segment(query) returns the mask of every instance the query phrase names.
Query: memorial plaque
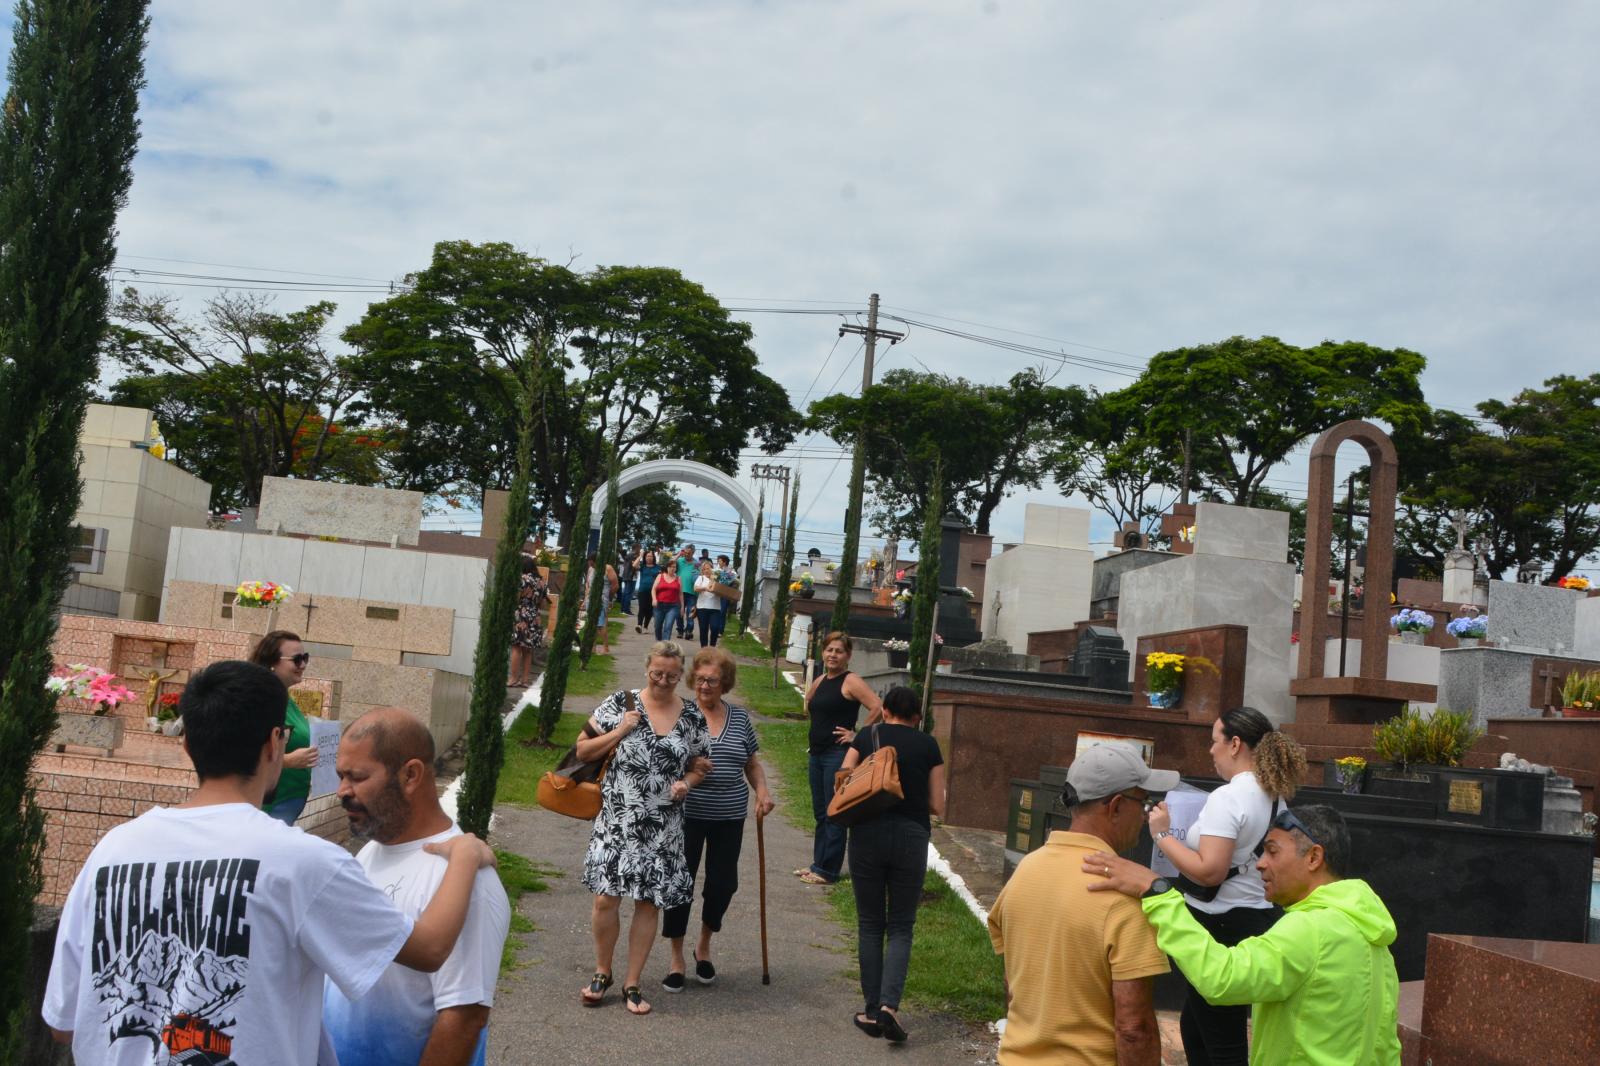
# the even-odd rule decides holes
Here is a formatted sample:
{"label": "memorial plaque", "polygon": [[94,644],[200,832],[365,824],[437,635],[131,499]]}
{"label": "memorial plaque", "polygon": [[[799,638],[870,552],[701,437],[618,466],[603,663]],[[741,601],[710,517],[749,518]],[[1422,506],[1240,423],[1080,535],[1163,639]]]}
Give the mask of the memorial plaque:
{"label": "memorial plaque", "polygon": [[396,608],[369,606],[365,608],[365,616],[370,619],[396,621],[400,620],[400,611]]}
{"label": "memorial plaque", "polygon": [[325,718],[324,707],[324,694],[321,690],[297,688],[291,690],[291,697],[304,715],[310,718]]}
{"label": "memorial plaque", "polygon": [[1449,782],[1447,809],[1450,813],[1481,815],[1483,808],[1483,785],[1480,781],[1454,780]]}
{"label": "memorial plaque", "polygon": [[1033,791],[1029,789],[1024,789],[1019,792],[1019,798],[1018,805],[1020,810],[1032,810],[1033,802]]}

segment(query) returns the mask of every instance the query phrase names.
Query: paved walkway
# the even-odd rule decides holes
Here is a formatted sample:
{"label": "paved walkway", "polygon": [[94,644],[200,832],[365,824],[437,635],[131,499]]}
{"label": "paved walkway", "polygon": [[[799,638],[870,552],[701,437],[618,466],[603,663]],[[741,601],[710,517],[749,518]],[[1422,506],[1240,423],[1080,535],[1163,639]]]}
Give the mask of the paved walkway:
{"label": "paved walkway", "polygon": [[[902,1016],[912,1038],[900,1048],[867,1038],[849,1023],[861,1003],[850,936],[833,917],[820,890],[799,882],[790,872],[810,862],[810,840],[776,811],[765,823],[771,985],[761,984],[756,825],[747,819],[738,893],[714,945],[718,982],[708,989],[692,982],[682,994],[668,994],[659,986],[670,959],[667,943],[656,940],[641,985],[655,1012],[642,1018],[628,1014],[615,987],[602,1008],[584,1009],[578,995],[595,967],[589,927],[591,897],[579,881],[589,825],[538,809],[502,808],[496,815],[494,842],[541,865],[563,871],[546,892],[524,895],[519,910],[536,923],[537,931],[525,935],[520,968],[502,977],[490,1030],[488,1063],[591,1066],[613,1063],[691,1063],[705,1066],[786,1060],[813,1066],[853,1064],[883,1056],[904,1064],[992,1064],[995,1042],[989,1032],[951,1017],[908,1010]],[[618,647],[619,683],[639,684],[649,638],[634,634],[630,625]],[[625,965],[628,904],[623,906],[624,927],[615,962],[619,981]],[[567,712],[588,713],[598,699],[569,699]],[[698,901],[691,922],[691,936],[698,930]]]}

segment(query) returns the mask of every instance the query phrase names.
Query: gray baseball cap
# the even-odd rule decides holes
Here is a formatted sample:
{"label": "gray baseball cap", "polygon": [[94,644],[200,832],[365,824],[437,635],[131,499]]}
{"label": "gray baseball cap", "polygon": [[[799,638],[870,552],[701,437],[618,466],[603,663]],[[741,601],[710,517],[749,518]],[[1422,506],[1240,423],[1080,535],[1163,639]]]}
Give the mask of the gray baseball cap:
{"label": "gray baseball cap", "polygon": [[1154,793],[1165,793],[1177,787],[1181,778],[1177,771],[1150,769],[1132,747],[1119,743],[1098,742],[1094,744],[1075,758],[1067,772],[1067,782],[1075,792],[1079,803],[1098,800],[1135,787]]}

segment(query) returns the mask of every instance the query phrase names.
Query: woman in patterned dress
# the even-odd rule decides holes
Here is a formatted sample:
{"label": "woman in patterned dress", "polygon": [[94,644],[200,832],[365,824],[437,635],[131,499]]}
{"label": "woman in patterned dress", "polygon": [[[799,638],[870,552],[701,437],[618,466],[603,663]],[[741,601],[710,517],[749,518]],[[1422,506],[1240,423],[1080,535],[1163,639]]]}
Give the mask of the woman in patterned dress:
{"label": "woman in patterned dress", "polygon": [[620,931],[620,905],[624,895],[634,900],[623,994],[629,1012],[642,1016],[652,1010],[640,993],[641,974],[656,936],[661,911],[690,901],[694,885],[686,863],[682,804],[690,789],[702,781],[707,771],[691,762],[708,754],[710,738],[706,720],[694,702],[681,696],[676,688],[684,673],[682,651],[671,641],[653,644],[647,659],[647,683],[642,689],[615,694],[594,711],[577,743],[577,755],[587,763],[615,753],[605,773],[601,811],[595,820],[584,866],[583,883],[593,893],[592,928],[596,952],[596,974],[581,994],[584,1005],[599,1006],[612,982],[613,953]]}
{"label": "woman in patterned dress", "polygon": [[532,683],[533,650],[543,646],[545,641],[544,617],[549,603],[546,583],[540,576],[533,556],[524,554],[514,618],[511,664],[511,676],[508,682],[508,687],[525,687]]}

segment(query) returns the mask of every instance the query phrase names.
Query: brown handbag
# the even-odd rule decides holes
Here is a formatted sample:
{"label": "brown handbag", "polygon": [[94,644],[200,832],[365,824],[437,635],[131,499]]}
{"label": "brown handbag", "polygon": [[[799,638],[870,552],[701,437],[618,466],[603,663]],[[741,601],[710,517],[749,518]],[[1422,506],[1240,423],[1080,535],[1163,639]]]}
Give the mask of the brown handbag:
{"label": "brown handbag", "polygon": [[[601,761],[585,762],[579,760],[575,744],[563,758],[557,768],[544,774],[537,785],[536,798],[539,806],[556,813],[583,820],[593,820],[601,811],[604,775],[617,750],[615,746]],[[633,691],[625,690],[627,712],[635,711],[637,706]],[[589,739],[597,735],[587,722],[582,732]]]}
{"label": "brown handbag", "polygon": [[878,727],[875,723],[870,730],[875,750],[850,771],[841,770],[836,774],[834,795],[828,806],[827,817],[836,824],[849,827],[878,816],[904,798],[899,776],[896,748],[879,746]]}

